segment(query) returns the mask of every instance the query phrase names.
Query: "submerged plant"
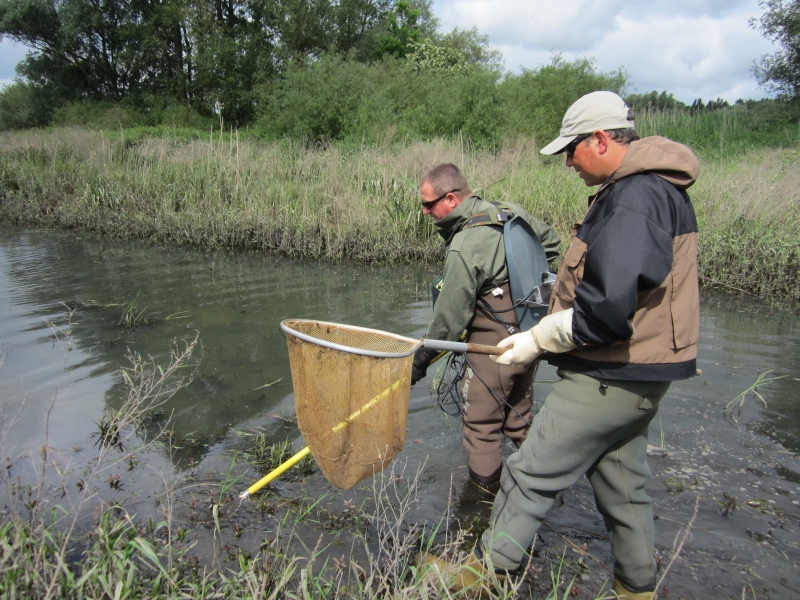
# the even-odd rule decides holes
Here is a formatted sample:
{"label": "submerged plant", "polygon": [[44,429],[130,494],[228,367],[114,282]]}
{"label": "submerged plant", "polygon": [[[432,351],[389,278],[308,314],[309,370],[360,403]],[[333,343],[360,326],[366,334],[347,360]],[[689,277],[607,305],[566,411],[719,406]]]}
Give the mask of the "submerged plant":
{"label": "submerged plant", "polygon": [[772,371],[771,369],[760,374],[755,382],[749,387],[729,402],[723,410],[724,413],[731,415],[737,403],[739,404],[736,417],[740,417],[743,408],[744,402],[748,394],[752,393],[754,397],[759,399],[765,408],[767,408],[767,404],[765,399],[759,391],[759,387],[763,386],[776,380],[788,377],[785,375],[781,376],[767,377]]}
{"label": "submerged plant", "polygon": [[110,415],[104,415],[99,421],[95,422],[97,429],[96,434],[98,438],[95,443],[95,446],[99,446],[104,449],[114,447],[121,451],[124,449],[119,421],[117,413],[113,413]]}
{"label": "submerged plant", "polygon": [[[254,435],[251,448],[246,454],[249,458],[262,472],[266,473],[280,467],[283,463],[294,455],[292,443],[290,439],[274,442],[270,442],[269,438],[262,431]],[[293,473],[297,476],[306,476],[313,473],[314,463],[312,456],[306,456],[286,474]]]}
{"label": "submerged plant", "polygon": [[118,325],[129,329],[139,325],[150,323],[152,320],[150,316],[147,312],[147,307],[145,307],[140,309],[139,303],[140,291],[136,295],[125,308],[118,323]]}

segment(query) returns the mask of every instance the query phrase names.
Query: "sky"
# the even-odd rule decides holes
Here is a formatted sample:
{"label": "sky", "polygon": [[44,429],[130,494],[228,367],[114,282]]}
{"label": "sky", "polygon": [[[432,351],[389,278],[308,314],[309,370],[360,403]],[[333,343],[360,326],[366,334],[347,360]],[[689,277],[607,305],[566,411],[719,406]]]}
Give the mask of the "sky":
{"label": "sky", "polygon": [[755,59],[776,50],[772,43],[748,26],[748,20],[764,13],[755,0],[434,0],[433,9],[444,30],[477,27],[480,32],[488,35],[492,46],[502,51],[506,69],[515,72],[549,63],[553,53],[560,53],[567,59],[594,57],[600,71],[614,71],[621,67],[629,74],[630,92],[667,91],[688,104],[696,98],[708,100],[720,97],[732,102],[739,98],[761,98],[768,95],[758,85],[750,70]]}
{"label": "sky", "polygon": [[[766,97],[766,92],[758,86],[750,70],[754,60],[776,50],[772,44],[748,26],[748,19],[763,14],[757,0],[541,0],[434,0],[433,9],[445,32],[457,26],[463,28],[477,27],[480,32],[488,35],[492,46],[502,51],[506,69],[515,72],[549,63],[553,53],[561,53],[564,58],[592,57],[601,71],[612,71],[622,67],[629,75],[629,92],[667,91],[689,104],[696,98],[734,100]],[[14,77],[14,65],[25,56],[26,48],[4,39],[0,44],[0,84],[10,83]]]}

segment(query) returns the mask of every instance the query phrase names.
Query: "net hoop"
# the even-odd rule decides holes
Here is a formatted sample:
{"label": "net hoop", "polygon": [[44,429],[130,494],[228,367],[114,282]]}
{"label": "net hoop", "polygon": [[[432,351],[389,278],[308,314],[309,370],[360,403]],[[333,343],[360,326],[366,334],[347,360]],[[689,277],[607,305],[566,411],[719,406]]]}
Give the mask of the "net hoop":
{"label": "net hoop", "polygon": [[305,334],[291,327],[289,323],[313,323],[317,325],[341,328],[342,324],[308,319],[292,319],[281,321],[280,328],[285,335],[289,335],[310,343],[330,349],[353,354],[375,358],[403,358],[412,354],[424,344],[424,340],[416,340],[384,331],[373,329],[347,325],[348,330],[374,334],[384,337],[389,337],[412,345],[410,349],[399,352],[390,352],[374,351],[352,346],[342,345]]}

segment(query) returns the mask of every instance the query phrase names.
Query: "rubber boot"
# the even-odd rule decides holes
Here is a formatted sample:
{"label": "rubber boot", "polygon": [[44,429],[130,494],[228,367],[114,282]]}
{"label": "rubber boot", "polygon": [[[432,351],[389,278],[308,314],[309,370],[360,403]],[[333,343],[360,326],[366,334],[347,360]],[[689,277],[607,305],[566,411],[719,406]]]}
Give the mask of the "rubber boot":
{"label": "rubber boot", "polygon": [[499,489],[500,485],[500,480],[502,469],[502,464],[495,472],[488,476],[483,476],[478,474],[468,467],[469,478],[479,488],[494,497]]}
{"label": "rubber boot", "polygon": [[633,592],[624,587],[619,581],[615,580],[613,587],[614,592],[620,600],[651,600],[656,592],[653,590],[642,592]]}
{"label": "rubber boot", "polygon": [[470,597],[482,599],[491,597],[487,589],[492,586],[502,588],[506,578],[505,574],[491,573],[473,551],[465,563],[461,564],[449,562],[432,554],[423,552],[417,555],[416,564],[424,576],[424,568],[435,569],[444,579],[449,591],[456,593],[467,591]]}

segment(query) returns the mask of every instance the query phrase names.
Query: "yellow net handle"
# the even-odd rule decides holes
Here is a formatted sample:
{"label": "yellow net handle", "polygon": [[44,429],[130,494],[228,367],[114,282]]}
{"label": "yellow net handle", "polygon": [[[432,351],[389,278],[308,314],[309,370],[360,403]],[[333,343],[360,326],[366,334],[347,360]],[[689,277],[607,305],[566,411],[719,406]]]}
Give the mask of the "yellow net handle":
{"label": "yellow net handle", "polygon": [[[308,446],[301,450],[260,480],[251,486],[239,496],[240,500],[245,500],[251,495],[256,492],[293,466],[309,454],[310,450]],[[333,427],[331,431],[335,433],[341,430],[354,420],[383,400],[392,393],[394,392],[407,381],[407,377],[403,377],[395,382],[389,387],[373,398],[366,404],[351,414],[343,421]],[[437,356],[431,364],[440,358]]]}

